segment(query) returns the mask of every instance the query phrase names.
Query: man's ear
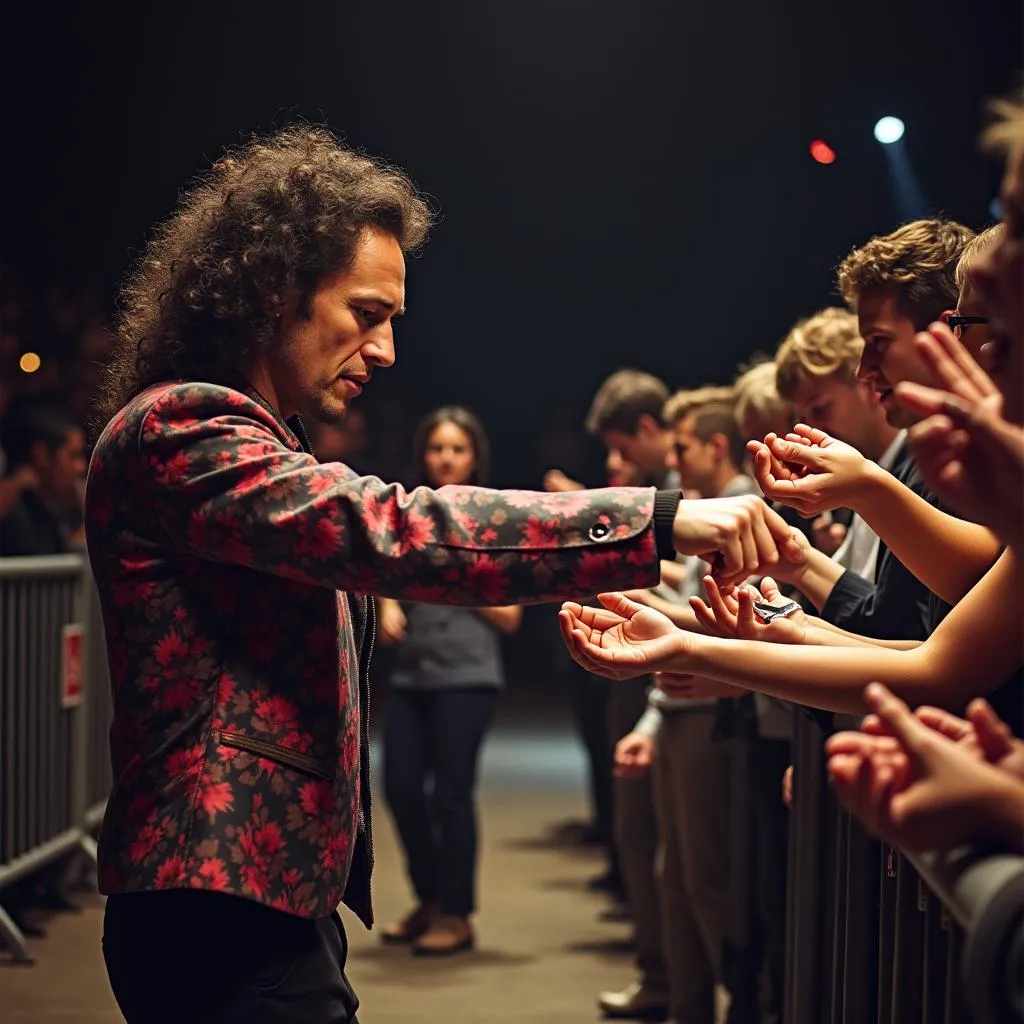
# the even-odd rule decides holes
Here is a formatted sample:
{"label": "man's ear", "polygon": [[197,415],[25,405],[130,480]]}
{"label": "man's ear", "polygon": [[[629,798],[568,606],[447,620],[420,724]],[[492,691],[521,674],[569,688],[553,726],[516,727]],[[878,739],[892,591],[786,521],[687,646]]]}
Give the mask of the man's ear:
{"label": "man's ear", "polygon": [[711,437],[708,443],[712,446],[716,462],[720,462],[727,458],[729,454],[729,441],[725,434],[719,433],[715,433]]}
{"label": "man's ear", "polygon": [[650,437],[661,432],[662,428],[660,424],[654,417],[646,413],[644,413],[639,416],[634,436],[638,436]]}

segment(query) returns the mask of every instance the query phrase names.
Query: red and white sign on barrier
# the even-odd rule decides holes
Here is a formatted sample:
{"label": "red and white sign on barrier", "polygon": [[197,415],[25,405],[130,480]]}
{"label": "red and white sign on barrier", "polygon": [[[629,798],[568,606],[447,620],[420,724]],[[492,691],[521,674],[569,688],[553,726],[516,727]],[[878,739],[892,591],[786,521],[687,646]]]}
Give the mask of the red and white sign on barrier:
{"label": "red and white sign on barrier", "polygon": [[72,623],[64,626],[62,630],[61,689],[62,707],[66,709],[80,704],[83,696],[84,682],[84,630],[81,623]]}

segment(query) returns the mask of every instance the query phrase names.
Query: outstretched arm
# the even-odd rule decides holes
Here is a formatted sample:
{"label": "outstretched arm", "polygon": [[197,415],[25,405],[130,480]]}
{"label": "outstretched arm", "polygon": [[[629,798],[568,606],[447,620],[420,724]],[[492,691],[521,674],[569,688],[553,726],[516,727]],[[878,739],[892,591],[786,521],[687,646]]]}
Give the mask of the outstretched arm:
{"label": "outstretched arm", "polygon": [[716,678],[791,701],[832,710],[860,713],[864,710],[862,691],[868,683],[879,678],[910,704],[931,703],[956,709],[964,707],[971,698],[991,692],[1019,666],[1024,638],[1019,601],[1024,576],[1015,557],[1008,551],[926,641],[909,652],[875,648],[779,647],[688,635],[694,653],[677,669]]}
{"label": "outstretched arm", "polygon": [[[147,488],[169,542],[199,558],[243,566],[312,585],[416,601],[481,606],[527,603],[590,593],[610,585],[626,589],[657,585],[660,559],[677,553],[713,557],[725,579],[747,575],[757,564],[775,562],[781,549],[799,557],[787,524],[754,496],[686,502],[678,491],[626,487],[560,494],[463,487],[412,490],[356,474],[339,463],[316,463],[261,404],[231,388],[190,384],[159,387],[143,394],[105,432],[93,461],[93,481],[102,480],[105,452],[120,445],[133,458],[140,486]],[[94,500],[91,518],[100,522],[112,513]]]}
{"label": "outstretched arm", "polygon": [[973,697],[991,692],[1020,665],[1024,632],[1018,598],[1024,578],[1013,551],[1006,551],[992,569],[927,640],[914,650],[902,651],[877,648],[790,646],[706,637],[675,630],[666,618],[632,603],[620,595],[602,595],[603,610],[564,606],[560,617],[563,633],[574,657],[591,670],[618,678],[656,671],[699,674],[794,702],[835,711],[859,713],[864,710],[862,691],[870,681],[881,679],[910,704],[932,703],[959,710]]}
{"label": "outstretched arm", "polygon": [[[1001,550],[999,540],[987,529],[942,512],[887,471],[862,456],[855,448],[801,423],[784,439],[769,435],[756,450],[756,469],[764,494],[789,504],[806,516],[845,505],[858,513],[894,554],[928,589],[952,605],[959,601],[992,565]],[[772,468],[780,463],[803,466],[805,475],[776,474]]]}

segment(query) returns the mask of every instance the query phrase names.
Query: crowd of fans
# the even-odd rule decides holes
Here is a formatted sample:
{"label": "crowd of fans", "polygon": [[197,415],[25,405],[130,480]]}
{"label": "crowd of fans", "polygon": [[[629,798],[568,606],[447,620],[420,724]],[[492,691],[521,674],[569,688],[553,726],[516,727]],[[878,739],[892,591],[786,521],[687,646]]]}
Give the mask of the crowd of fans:
{"label": "crowd of fans", "polygon": [[[666,564],[660,588],[565,605],[558,618],[579,673],[573,681],[574,705],[590,768],[596,839],[607,847],[609,868],[595,884],[610,891],[635,927],[636,977],[597,998],[606,1017],[712,1024],[727,992],[732,1020],[780,1020],[785,970],[787,802],[800,799],[801,780],[788,771],[794,715],[815,714],[828,726],[828,773],[842,802],[873,834],[909,850],[985,840],[1024,853],[1024,711],[1020,561],[1024,527],[1024,109],[1006,102],[984,142],[1007,157],[1002,223],[979,232],[941,217],[916,221],[855,248],[839,266],[837,285],[846,305],[819,310],[792,326],[773,358],[741,369],[735,381],[680,391],[639,370],[619,370],[597,391],[585,427],[606,446],[608,482],[680,487],[692,498],[772,502],[800,532],[802,557],[759,566],[755,551],[738,552],[747,580],[727,583],[697,558]],[[388,794],[409,859],[418,903],[407,918],[385,929],[385,938],[444,954],[468,948],[473,904],[475,762],[502,676],[486,628],[510,633],[518,626],[499,612],[443,611],[486,647],[487,676],[432,689],[419,662],[397,668],[400,719],[392,723],[392,751],[438,741],[462,758],[451,779],[460,805],[449,813],[448,853],[435,849],[422,799],[428,767],[389,757]],[[41,289],[57,353],[15,393],[0,386],[3,459],[0,481],[0,555],[55,554],[79,544],[85,452],[81,405],[108,343],[92,293],[66,297]],[[415,467],[407,468],[399,413],[378,438],[357,411],[342,427],[317,430],[317,455],[402,479],[422,477],[435,484],[472,479],[484,457],[472,423],[449,411],[430,427],[454,426],[455,442],[423,435]],[[750,762],[749,816],[757,854],[757,950],[738,950],[731,941],[734,751],[739,743]],[[437,624],[396,605],[382,608],[383,638],[399,647]],[[5,295],[0,360],[21,351],[30,312]],[[558,467],[544,477],[549,491],[584,487]]]}

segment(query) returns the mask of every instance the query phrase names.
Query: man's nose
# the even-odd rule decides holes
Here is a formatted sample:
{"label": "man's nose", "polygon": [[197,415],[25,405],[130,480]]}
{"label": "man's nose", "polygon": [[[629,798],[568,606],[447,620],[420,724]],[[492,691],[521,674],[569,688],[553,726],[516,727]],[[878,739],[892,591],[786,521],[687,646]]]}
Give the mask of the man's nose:
{"label": "man's nose", "polygon": [[862,383],[869,383],[874,373],[876,366],[876,362],[873,351],[866,345],[861,357],[856,376],[858,381]]}
{"label": "man's nose", "polygon": [[395,361],[395,355],[393,331],[389,322],[378,326],[371,337],[363,347],[363,353],[367,361],[382,367],[391,367]]}

